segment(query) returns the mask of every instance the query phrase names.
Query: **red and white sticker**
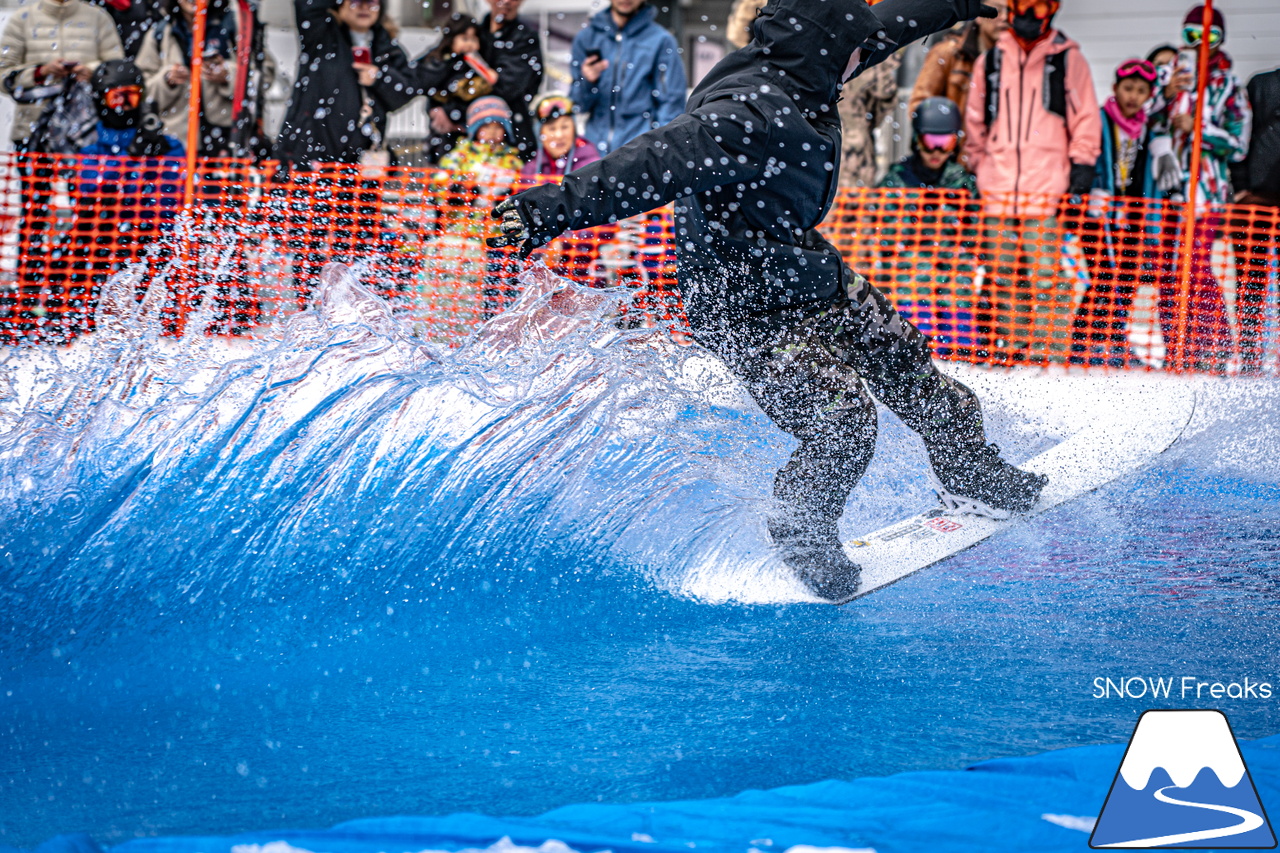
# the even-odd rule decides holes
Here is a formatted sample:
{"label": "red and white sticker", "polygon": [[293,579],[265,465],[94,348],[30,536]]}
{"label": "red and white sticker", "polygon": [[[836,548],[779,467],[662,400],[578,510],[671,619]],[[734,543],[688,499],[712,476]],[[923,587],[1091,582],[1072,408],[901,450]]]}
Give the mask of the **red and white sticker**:
{"label": "red and white sticker", "polygon": [[925,523],[926,526],[935,530],[946,533],[954,532],[962,528],[962,524],[953,520],[939,517],[931,519]]}

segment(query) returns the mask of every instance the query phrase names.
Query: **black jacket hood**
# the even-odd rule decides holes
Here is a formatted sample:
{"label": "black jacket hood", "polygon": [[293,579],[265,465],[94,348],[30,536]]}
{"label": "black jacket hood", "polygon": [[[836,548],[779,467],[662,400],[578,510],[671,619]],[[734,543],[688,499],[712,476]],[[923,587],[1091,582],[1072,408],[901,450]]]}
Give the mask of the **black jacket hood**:
{"label": "black jacket hood", "polygon": [[832,103],[836,97],[852,51],[872,40],[882,29],[881,23],[864,0],[772,0],[762,10],[750,27],[751,41],[733,56],[746,66],[773,72],[788,91],[805,99],[815,98],[822,103]]}

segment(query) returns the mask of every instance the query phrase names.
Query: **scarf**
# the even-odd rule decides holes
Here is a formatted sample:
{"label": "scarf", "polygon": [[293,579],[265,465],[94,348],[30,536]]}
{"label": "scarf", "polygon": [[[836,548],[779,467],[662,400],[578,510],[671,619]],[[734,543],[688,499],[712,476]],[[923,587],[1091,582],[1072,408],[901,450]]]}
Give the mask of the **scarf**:
{"label": "scarf", "polygon": [[1130,138],[1137,140],[1142,138],[1146,129],[1147,115],[1145,110],[1141,109],[1130,118],[1124,117],[1114,96],[1112,96],[1105,103],[1103,109],[1121,131]]}

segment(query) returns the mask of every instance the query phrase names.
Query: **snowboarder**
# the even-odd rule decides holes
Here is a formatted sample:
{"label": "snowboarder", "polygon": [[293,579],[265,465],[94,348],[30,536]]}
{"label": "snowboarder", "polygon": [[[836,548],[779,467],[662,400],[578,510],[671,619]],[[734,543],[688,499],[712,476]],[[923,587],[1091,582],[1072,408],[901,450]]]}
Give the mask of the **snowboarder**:
{"label": "snowboarder", "polygon": [[1032,508],[1045,480],[1007,464],[985,439],[980,406],[972,391],[934,368],[926,338],[896,311],[871,283],[844,264],[837,249],[816,230],[836,195],[841,132],[837,103],[842,83],[909,42],[994,10],[977,0],[887,0],[871,8],[862,0],[773,0],[753,21],[749,45],[724,58],[693,91],[684,114],[552,184],[517,193],[494,208],[500,231],[491,244],[517,246],[523,257],[561,233],[622,219],[674,202],[679,285],[694,338],[726,362],[773,421],[801,443],[776,476],[768,529],[780,556],[816,595],[839,604],[857,595],[860,569],[844,552],[836,528],[847,498],[869,463],[876,439],[875,396],[924,439],[940,496],[946,505],[1003,517]]}

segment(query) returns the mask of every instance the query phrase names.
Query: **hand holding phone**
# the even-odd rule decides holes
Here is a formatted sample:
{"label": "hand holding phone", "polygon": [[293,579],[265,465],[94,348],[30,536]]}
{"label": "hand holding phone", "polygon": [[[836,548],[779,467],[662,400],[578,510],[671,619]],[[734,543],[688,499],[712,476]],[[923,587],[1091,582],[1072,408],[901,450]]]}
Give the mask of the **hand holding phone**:
{"label": "hand holding phone", "polygon": [[588,82],[593,84],[597,83],[609,65],[608,61],[603,59],[601,51],[597,49],[586,52],[581,68],[582,75]]}

